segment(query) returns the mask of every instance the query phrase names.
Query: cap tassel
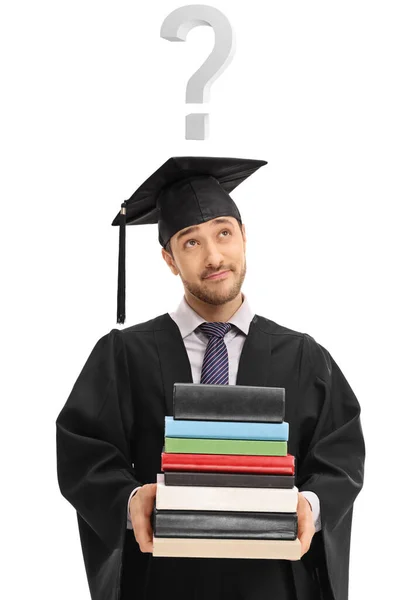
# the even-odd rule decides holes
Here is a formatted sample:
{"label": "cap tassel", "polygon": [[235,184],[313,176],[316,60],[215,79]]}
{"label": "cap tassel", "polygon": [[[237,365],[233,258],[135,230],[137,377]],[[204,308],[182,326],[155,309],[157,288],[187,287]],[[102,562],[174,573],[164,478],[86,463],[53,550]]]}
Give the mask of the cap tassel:
{"label": "cap tassel", "polygon": [[125,252],[126,230],[126,205],[127,201],[124,201],[121,205],[121,209],[119,217],[119,247],[118,270],[118,281],[117,304],[117,323],[124,324],[126,315],[125,314]]}

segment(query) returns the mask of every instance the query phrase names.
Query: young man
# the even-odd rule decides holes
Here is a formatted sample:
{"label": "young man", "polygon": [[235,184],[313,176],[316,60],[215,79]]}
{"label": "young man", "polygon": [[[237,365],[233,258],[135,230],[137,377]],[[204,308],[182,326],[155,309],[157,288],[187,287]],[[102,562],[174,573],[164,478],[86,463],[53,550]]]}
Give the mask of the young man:
{"label": "young man", "polygon": [[[246,295],[241,291],[246,272],[246,231],[239,212],[229,193],[266,161],[215,157],[170,157],[125,203],[112,225],[120,225],[118,323],[124,323],[125,224],[158,223],[162,255],[173,274],[180,276],[185,291],[177,310],[120,330],[113,329],[97,341],[56,421],[58,477],[61,492],[77,511],[78,526],[92,600],[154,600],[167,595],[180,599],[255,600],[347,600],[350,543],[353,503],[363,484],[365,452],[358,400],[331,354],[310,335],[289,329],[253,312]],[[285,387],[285,421],[289,423],[288,452],[296,457],[295,484],[298,488],[298,534],[303,552],[300,561],[153,557],[151,516],[156,492],[156,474],[161,471],[161,453],[164,442],[164,417],[173,413],[173,386],[175,382],[228,384]],[[211,362],[211,347],[220,348]]]}

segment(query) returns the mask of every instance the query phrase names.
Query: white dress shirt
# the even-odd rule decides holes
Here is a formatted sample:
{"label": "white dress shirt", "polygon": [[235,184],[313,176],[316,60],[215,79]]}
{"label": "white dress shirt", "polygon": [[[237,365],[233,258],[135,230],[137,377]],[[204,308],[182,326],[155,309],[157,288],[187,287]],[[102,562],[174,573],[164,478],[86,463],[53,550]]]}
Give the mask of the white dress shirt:
{"label": "white dress shirt", "polygon": [[[206,321],[196,312],[192,309],[184,295],[176,311],[169,314],[178,326],[188,354],[192,372],[193,383],[199,383],[201,378],[201,370],[209,337],[196,328]],[[229,366],[229,384],[235,384],[238,370],[240,355],[254,315],[245,294],[242,291],[243,303],[228,321],[235,325],[223,338],[228,350]],[[320,502],[318,496],[313,491],[301,491],[311,505],[315,528],[318,532],[321,528],[320,513]],[[128,501],[127,528],[133,530],[129,511],[130,499],[141,486],[137,486],[131,493]]]}

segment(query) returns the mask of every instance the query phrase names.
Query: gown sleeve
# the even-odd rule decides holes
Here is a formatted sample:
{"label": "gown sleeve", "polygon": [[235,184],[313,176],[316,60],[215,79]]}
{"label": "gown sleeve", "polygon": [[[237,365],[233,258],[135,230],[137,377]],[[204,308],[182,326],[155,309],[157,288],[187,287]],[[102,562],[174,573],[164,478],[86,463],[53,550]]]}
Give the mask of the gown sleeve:
{"label": "gown sleeve", "polygon": [[136,479],[130,456],[130,442],[134,421],[134,410],[124,344],[120,330],[113,329],[96,343],[77,379],[66,402],[56,420],[57,473],[61,494],[73,505],[79,516],[79,522],[83,519],[94,535],[110,550],[122,547],[122,542],[127,525],[127,504],[130,494],[135,487],[143,484]]}
{"label": "gown sleeve", "polygon": [[[305,333],[300,372],[300,397],[304,405],[300,410],[305,414],[300,423],[302,431],[296,465],[297,480],[296,485],[300,491],[310,490],[317,494],[320,502],[321,530],[314,534],[310,549],[300,560],[310,562],[322,589],[324,600],[348,600],[349,559],[353,504],[363,485],[364,477],[365,446],[360,417],[361,410],[358,400],[338,365],[328,351],[310,336]],[[312,418],[314,423],[313,434],[304,436],[304,424],[312,423]]]}

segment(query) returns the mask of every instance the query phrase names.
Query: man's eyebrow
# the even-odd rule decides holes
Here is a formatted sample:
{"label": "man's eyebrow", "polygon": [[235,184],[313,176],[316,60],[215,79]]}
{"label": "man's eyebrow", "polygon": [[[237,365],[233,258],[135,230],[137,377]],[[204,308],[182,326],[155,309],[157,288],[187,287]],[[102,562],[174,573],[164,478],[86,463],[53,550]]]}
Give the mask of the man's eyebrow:
{"label": "man's eyebrow", "polygon": [[[178,234],[177,239],[178,243],[182,237],[192,233],[200,229],[198,225],[190,227]],[[234,224],[229,219],[225,218],[218,218],[210,221],[210,226],[213,226],[219,224],[228,224],[232,226]]]}

